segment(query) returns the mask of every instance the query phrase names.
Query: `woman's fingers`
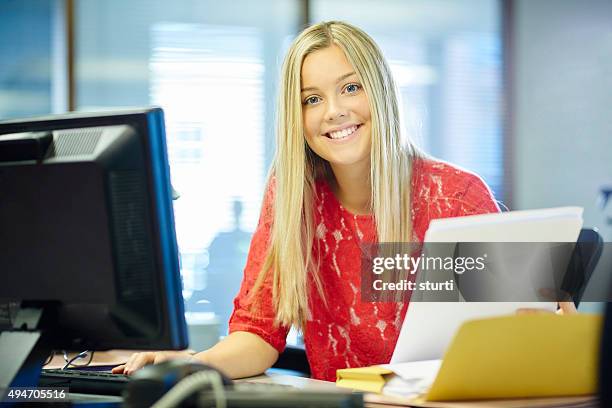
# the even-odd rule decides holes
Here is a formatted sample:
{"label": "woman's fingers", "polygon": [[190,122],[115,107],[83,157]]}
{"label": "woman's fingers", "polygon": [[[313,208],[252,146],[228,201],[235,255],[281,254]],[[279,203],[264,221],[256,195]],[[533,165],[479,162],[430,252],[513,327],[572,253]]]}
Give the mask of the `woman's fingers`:
{"label": "woman's fingers", "polygon": [[574,302],[560,302],[558,303],[559,307],[557,313],[563,315],[567,315],[576,314],[578,313],[576,308]]}
{"label": "woman's fingers", "polygon": [[135,353],[131,355],[126,363],[115,367],[111,370],[113,374],[121,374],[130,375],[146,365],[152,364],[156,364],[175,358],[181,358],[188,359],[192,356],[186,352],[163,352],[145,352]]}
{"label": "woman's fingers", "polygon": [[111,372],[114,374],[122,374],[124,372],[125,364],[120,364],[122,365],[117,366],[113,368],[112,368]]}
{"label": "woman's fingers", "polygon": [[142,352],[132,354],[128,360],[124,365],[116,367],[111,371],[114,373],[121,373],[127,375],[131,375],[137,370],[141,368],[146,365],[151,364],[155,361],[156,352]]}
{"label": "woman's fingers", "polygon": [[[556,313],[560,315],[569,315],[578,313],[574,303],[570,301],[571,302],[558,302],[558,309]],[[527,314],[551,313],[552,312],[544,309],[530,308],[522,308],[516,310],[516,314],[522,315]]]}
{"label": "woman's fingers", "polygon": [[544,309],[530,308],[520,308],[516,310],[516,314],[519,315],[542,314],[543,313],[551,313],[553,312]]}

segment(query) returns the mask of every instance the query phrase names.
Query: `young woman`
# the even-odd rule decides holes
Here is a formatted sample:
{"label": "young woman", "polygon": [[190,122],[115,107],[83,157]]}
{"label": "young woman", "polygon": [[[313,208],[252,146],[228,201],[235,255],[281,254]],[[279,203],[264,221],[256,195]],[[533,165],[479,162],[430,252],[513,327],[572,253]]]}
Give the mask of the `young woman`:
{"label": "young woman", "polygon": [[[306,29],[294,41],[283,63],[278,110],[276,154],[265,194],[259,223],[252,239],[243,281],[230,322],[230,334],[215,346],[191,357],[217,367],[233,378],[258,374],[272,366],[284,348],[287,331],[293,325],[303,330],[306,350],[313,378],[335,381],[336,369],[387,363],[392,355],[408,305],[404,302],[362,302],[360,283],[360,245],[364,243],[422,241],[431,219],[500,211],[491,192],[478,176],[443,162],[433,160],[420,153],[401,132],[398,103],[391,71],[374,41],[360,29],[342,22],[324,22]],[[186,355],[182,353],[135,353],[125,365],[117,367],[114,372],[130,373],[146,364]]]}

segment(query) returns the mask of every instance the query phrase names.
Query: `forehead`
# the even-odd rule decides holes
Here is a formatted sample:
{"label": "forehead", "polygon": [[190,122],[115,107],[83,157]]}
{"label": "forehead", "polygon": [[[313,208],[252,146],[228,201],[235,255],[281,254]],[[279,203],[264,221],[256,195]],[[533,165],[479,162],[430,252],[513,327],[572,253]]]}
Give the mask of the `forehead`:
{"label": "forehead", "polygon": [[336,45],[332,46],[313,52],[306,56],[303,62],[301,73],[302,87],[316,87],[334,84],[339,77],[345,74],[356,71],[346,57],[343,51]]}

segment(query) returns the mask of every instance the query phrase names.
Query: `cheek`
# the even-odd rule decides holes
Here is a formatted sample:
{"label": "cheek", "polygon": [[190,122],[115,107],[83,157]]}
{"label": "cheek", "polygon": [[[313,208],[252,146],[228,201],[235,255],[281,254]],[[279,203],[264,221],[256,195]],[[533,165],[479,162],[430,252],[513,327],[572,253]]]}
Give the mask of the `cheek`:
{"label": "cheek", "polygon": [[304,110],[303,117],[304,130],[307,140],[311,139],[319,135],[321,122],[319,118],[315,109],[308,109]]}
{"label": "cheek", "polygon": [[356,101],[356,105],[355,109],[359,114],[363,120],[369,120],[371,116],[371,114],[368,102],[367,96],[363,93],[360,98]]}

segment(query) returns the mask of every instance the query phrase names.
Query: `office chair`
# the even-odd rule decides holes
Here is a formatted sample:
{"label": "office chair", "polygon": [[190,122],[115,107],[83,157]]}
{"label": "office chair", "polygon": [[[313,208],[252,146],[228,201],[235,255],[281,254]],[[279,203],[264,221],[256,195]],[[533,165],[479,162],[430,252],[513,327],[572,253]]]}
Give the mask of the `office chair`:
{"label": "office chair", "polygon": [[598,262],[603,250],[603,240],[601,236],[595,229],[583,228],[580,233],[573,253],[568,266],[568,271],[562,285],[563,290],[570,294],[576,307],[579,305],[588,282],[592,275]]}
{"label": "office chair", "polygon": [[295,346],[287,346],[284,351],[280,355],[277,361],[272,367],[275,368],[295,371],[306,377],[310,377],[311,373],[310,367],[306,355],[305,351],[303,348]]}

